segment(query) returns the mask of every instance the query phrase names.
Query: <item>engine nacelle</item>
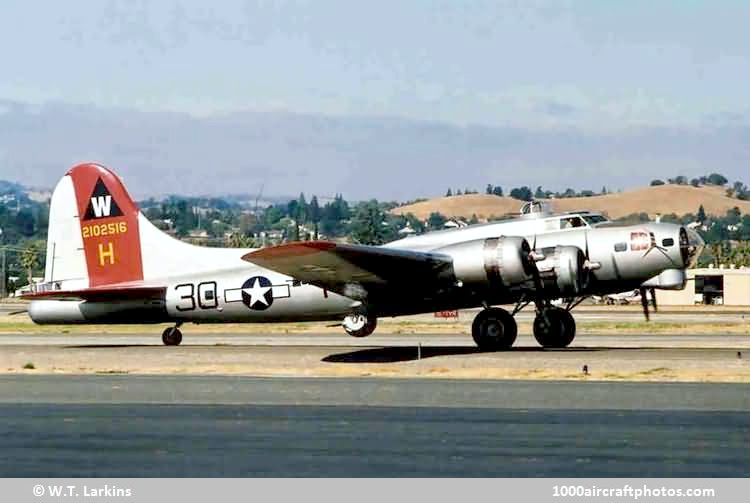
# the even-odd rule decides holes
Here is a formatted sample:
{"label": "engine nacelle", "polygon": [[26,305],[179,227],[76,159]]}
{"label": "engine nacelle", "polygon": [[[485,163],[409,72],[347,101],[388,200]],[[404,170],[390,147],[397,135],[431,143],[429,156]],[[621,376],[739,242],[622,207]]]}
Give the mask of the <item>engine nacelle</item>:
{"label": "engine nacelle", "polygon": [[582,250],[575,246],[554,246],[556,247],[543,250],[544,258],[536,263],[544,288],[557,290],[562,297],[575,296],[588,286],[589,278],[589,271],[585,266],[586,259]]}
{"label": "engine nacelle", "polygon": [[453,259],[453,271],[457,280],[467,284],[477,283],[502,286],[508,288],[522,284],[532,278],[535,266],[530,255],[531,250],[527,241],[520,237],[498,237],[471,241],[448,246],[435,251],[450,255]]}

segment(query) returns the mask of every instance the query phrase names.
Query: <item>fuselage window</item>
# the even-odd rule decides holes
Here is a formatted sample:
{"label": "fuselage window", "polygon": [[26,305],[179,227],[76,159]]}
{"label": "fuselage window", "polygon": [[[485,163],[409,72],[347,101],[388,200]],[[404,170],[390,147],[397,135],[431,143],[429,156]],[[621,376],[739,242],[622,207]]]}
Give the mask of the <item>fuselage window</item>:
{"label": "fuselage window", "polygon": [[622,252],[627,250],[627,243],[623,242],[622,242],[614,244],[614,248],[615,252]]}
{"label": "fuselage window", "polygon": [[631,251],[648,250],[651,240],[649,234],[645,232],[632,232],[630,236],[630,245]]}
{"label": "fuselage window", "polygon": [[670,247],[674,245],[674,240],[671,238],[666,238],[662,240],[662,245],[665,247]]}

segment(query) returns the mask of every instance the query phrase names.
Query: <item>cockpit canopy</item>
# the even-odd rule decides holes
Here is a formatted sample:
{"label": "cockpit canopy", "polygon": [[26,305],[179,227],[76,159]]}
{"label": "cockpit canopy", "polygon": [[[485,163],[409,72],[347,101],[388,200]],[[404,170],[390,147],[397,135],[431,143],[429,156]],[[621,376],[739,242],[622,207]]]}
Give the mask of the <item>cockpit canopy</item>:
{"label": "cockpit canopy", "polygon": [[560,214],[555,214],[549,201],[532,200],[526,203],[521,207],[521,218],[528,219],[538,219],[544,221],[544,231],[550,231],[561,230],[584,227],[593,227],[603,223],[609,223],[609,219],[600,214],[587,211],[573,211]]}
{"label": "cockpit canopy", "polygon": [[559,230],[563,230],[587,227],[589,228],[610,222],[607,218],[600,214],[587,212],[572,212],[544,218],[544,231],[550,232]]}

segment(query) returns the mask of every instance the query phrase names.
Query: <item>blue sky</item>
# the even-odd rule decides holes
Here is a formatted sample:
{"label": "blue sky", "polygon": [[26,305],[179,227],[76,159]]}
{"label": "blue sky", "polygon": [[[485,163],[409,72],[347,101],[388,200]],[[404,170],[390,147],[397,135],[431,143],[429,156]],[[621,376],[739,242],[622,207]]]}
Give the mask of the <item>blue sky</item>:
{"label": "blue sky", "polygon": [[3,77],[0,81],[0,98],[33,103],[55,101],[155,110],[177,110],[201,115],[245,109],[352,115],[381,115],[474,124],[613,129],[635,125],[696,125],[744,118],[748,111],[746,91],[750,83],[750,49],[747,35],[750,1],[579,1],[575,2],[495,1],[262,1],[162,1],[5,2],[0,8],[0,51]]}
{"label": "blue sky", "polygon": [[[487,184],[544,186],[554,190],[609,187],[615,189],[647,184],[653,177],[698,176],[717,171],[746,182],[750,157],[750,46],[748,1],[524,1],[359,0],[273,1],[58,1],[0,2],[0,177],[50,187],[70,164],[93,159],[114,167],[142,194],[252,192],[261,184],[275,194],[342,192],[353,197],[407,198],[444,194],[446,187],[480,189]],[[152,174],[170,176],[170,185],[154,185]],[[206,179],[207,166],[217,175]]]}

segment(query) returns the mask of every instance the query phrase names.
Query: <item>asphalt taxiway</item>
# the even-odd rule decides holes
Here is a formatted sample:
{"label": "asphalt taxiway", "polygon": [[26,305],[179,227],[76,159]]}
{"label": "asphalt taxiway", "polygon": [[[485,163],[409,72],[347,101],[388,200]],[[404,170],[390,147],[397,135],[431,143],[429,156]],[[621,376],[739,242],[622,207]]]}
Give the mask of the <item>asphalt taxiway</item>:
{"label": "asphalt taxiway", "polygon": [[0,376],[0,476],[50,477],[209,476],[541,476],[632,477],[749,476],[750,464],[746,449],[750,439],[748,386],[732,384],[546,382],[449,380],[257,378],[235,377],[91,376]]}

